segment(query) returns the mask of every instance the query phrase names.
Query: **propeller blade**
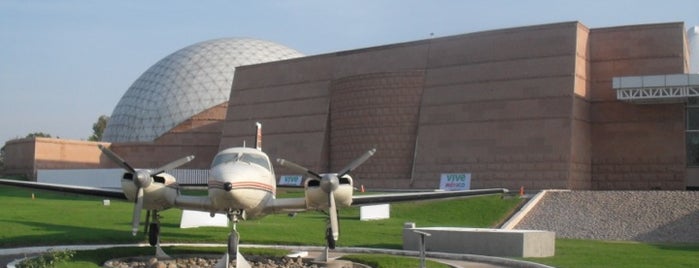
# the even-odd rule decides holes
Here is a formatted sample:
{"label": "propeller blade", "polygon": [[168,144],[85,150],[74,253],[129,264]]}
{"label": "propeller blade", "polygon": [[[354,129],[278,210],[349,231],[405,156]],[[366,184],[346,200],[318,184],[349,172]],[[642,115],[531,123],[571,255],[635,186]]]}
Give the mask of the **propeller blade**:
{"label": "propeller blade", "polygon": [[319,179],[322,179],[322,176],[321,176],[317,173],[297,164],[287,160],[278,158],[277,161],[279,164],[283,166],[297,171],[305,174],[309,174]]}
{"label": "propeller blade", "polygon": [[332,234],[334,240],[337,241],[339,237],[339,231],[338,218],[336,205],[334,195],[335,194],[331,191],[329,194],[329,215]]}
{"label": "propeller blade", "polygon": [[118,165],[133,174],[137,173],[136,172],[136,170],[132,167],[124,160],[116,154],[104,146],[100,144],[98,146],[101,151],[111,160]]}
{"label": "propeller blade", "polygon": [[356,159],[351,163],[340,171],[339,173],[338,171],[338,177],[341,177],[347,174],[362,164],[372,156],[376,151],[375,147],[363,154],[363,155]]}
{"label": "propeller blade", "polygon": [[157,175],[166,171],[170,171],[191,161],[195,158],[194,155],[190,155],[188,156],[187,156],[169,163],[155,170],[151,175]]}
{"label": "propeller blade", "polygon": [[138,191],[137,196],[135,201],[132,220],[132,235],[135,236],[138,232],[138,230],[140,222],[141,211],[143,206],[143,194],[144,196],[143,188],[138,187]]}

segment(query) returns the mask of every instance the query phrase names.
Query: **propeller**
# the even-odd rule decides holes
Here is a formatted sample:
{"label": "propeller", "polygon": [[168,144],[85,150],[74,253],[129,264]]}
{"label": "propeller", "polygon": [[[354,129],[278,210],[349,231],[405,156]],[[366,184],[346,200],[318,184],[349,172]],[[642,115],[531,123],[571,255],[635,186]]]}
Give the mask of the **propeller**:
{"label": "propeller", "polygon": [[150,186],[153,181],[153,177],[164,172],[174,169],[189,162],[194,159],[194,155],[187,156],[169,163],[153,171],[145,169],[143,170],[136,170],[118,155],[101,144],[97,146],[108,158],[128,172],[132,174],[132,180],[137,189],[137,193],[134,202],[134,208],[132,218],[132,233],[134,236],[137,234],[140,223],[140,217],[143,206],[144,188]]}
{"label": "propeller", "polygon": [[[339,237],[339,228],[336,203],[334,192],[339,186],[339,179],[358,167],[371,157],[376,151],[375,147],[374,149],[369,150],[342,169],[337,173],[320,174],[302,166],[284,159],[277,159],[277,162],[281,165],[299,172],[313,176],[320,180],[320,187],[324,192],[328,194],[328,204],[330,228],[330,234],[333,240],[337,241]],[[334,249],[334,245],[329,247]]]}

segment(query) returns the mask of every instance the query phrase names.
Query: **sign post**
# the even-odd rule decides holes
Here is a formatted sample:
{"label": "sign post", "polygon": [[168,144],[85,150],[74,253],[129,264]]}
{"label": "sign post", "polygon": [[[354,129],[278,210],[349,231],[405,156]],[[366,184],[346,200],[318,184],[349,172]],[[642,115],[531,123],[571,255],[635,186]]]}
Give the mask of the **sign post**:
{"label": "sign post", "polygon": [[425,262],[426,254],[426,241],[425,241],[427,236],[431,236],[431,234],[429,233],[424,232],[416,230],[413,230],[413,232],[418,233],[416,234],[420,235],[420,239],[419,243],[420,243],[419,249],[420,257],[420,266],[421,268],[425,268],[426,266],[426,260]]}

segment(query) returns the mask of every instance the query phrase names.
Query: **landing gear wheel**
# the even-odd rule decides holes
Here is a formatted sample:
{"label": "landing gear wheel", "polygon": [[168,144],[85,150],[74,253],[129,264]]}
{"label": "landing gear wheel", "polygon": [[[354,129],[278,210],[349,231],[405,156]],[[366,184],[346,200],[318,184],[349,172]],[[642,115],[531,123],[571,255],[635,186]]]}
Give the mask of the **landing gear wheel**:
{"label": "landing gear wheel", "polygon": [[332,229],[328,227],[326,230],[326,235],[327,245],[329,249],[335,249],[335,244],[336,242],[333,237],[332,233]]}
{"label": "landing gear wheel", "polygon": [[155,223],[151,223],[150,222],[148,235],[149,239],[149,243],[151,246],[155,246],[158,245],[159,239],[159,224]]}
{"label": "landing gear wheel", "polygon": [[228,252],[230,256],[233,256],[230,258],[234,258],[235,255],[236,257],[238,246],[239,240],[239,236],[237,232],[233,232],[229,235],[228,244]]}

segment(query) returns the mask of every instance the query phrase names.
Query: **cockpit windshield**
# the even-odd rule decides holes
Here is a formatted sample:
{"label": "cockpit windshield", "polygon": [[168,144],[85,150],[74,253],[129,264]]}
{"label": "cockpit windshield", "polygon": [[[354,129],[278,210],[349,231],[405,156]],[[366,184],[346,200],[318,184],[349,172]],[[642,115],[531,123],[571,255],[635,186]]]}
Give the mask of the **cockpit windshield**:
{"label": "cockpit windshield", "polygon": [[262,155],[253,154],[240,152],[230,152],[232,153],[227,153],[216,156],[212,163],[212,167],[225,163],[234,162],[245,162],[245,163],[258,165],[266,169],[271,171],[270,163],[267,158]]}

